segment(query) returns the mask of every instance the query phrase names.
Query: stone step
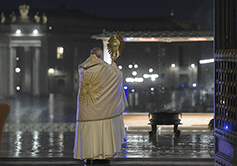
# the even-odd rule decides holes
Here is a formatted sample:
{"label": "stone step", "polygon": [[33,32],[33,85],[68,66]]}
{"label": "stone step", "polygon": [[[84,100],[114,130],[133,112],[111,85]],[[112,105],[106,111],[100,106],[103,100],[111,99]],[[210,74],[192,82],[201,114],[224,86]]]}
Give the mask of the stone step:
{"label": "stone step", "polygon": [[[104,165],[117,166],[154,166],[152,165],[161,166],[161,165],[168,166],[201,166],[199,165],[208,166],[214,165],[214,159],[212,158],[125,158],[115,158],[117,159],[112,159],[110,160],[110,164],[93,164],[94,166],[98,165],[100,166]],[[83,161],[79,160],[75,160],[71,158],[53,158],[55,157],[49,158],[12,158],[8,157],[10,158],[2,158],[0,164],[6,166],[20,165],[24,166],[26,165],[42,166],[46,165],[51,166],[55,166],[72,165],[70,166],[77,165],[84,165]]]}

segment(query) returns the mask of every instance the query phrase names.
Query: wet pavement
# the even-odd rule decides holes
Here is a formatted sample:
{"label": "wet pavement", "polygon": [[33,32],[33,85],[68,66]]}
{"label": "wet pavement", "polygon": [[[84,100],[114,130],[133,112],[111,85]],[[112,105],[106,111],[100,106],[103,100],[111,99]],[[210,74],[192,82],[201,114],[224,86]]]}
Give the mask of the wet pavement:
{"label": "wet pavement", "polygon": [[[151,137],[147,134],[127,134],[126,141],[121,150],[116,157],[121,158],[213,158],[213,138],[212,134],[198,135],[194,134],[190,135],[180,135],[180,137],[175,137],[171,134],[165,135],[158,135]],[[27,157],[29,158],[33,157],[65,157],[69,158],[72,157],[72,152],[74,141],[74,132],[23,132],[17,131],[19,132],[5,132],[3,137],[2,146],[1,157]]]}
{"label": "wet pavement", "polygon": [[[172,134],[158,135],[151,137],[147,134],[127,134],[124,145],[119,153],[118,151],[117,158],[111,161],[115,164],[121,161],[126,161],[125,163],[134,159],[134,161],[140,160],[143,162],[152,164],[153,161],[175,161],[180,160],[180,162],[190,162],[196,159],[200,162],[203,160],[208,163],[212,163],[214,153],[213,140],[212,134],[196,134],[180,135],[180,137],[176,137]],[[59,161],[74,164],[82,164],[82,161],[77,161],[72,159],[72,152],[74,141],[74,132],[23,132],[17,131],[19,132],[4,132],[1,155],[2,157],[2,164],[6,163],[10,164],[18,159],[22,162],[25,160],[28,162],[33,159],[41,159],[48,162]]]}
{"label": "wet pavement", "polygon": [[[5,100],[11,105],[11,111],[7,119],[6,125],[4,128],[1,153],[2,160],[0,165],[58,165],[83,165],[82,161],[72,159],[72,153],[74,142],[74,138],[76,107],[76,103],[74,97],[63,97],[59,95],[52,95],[48,98],[33,98],[28,96]],[[172,127],[168,128],[158,128],[159,132],[154,136],[150,137],[147,131],[141,132],[138,130],[131,132],[129,130],[123,146],[116,159],[112,159],[110,164],[106,165],[214,165],[213,160],[214,151],[213,140],[213,134],[210,132],[205,132],[201,129],[197,132],[192,132],[192,128],[189,132],[182,132],[182,128],[180,137],[175,137],[172,133]]]}

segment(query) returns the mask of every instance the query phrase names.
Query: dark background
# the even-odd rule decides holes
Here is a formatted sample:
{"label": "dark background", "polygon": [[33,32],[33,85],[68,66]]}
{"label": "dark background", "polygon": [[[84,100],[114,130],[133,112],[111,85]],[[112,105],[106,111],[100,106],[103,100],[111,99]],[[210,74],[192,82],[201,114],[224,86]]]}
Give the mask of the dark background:
{"label": "dark background", "polygon": [[212,30],[213,6],[213,0],[121,0],[117,1],[113,0],[97,0],[99,1],[91,0],[0,0],[0,10],[11,10],[16,9],[22,4],[26,4],[31,6],[31,8],[54,9],[58,8],[63,7],[67,9],[80,10],[85,12],[91,15],[106,17],[146,17],[169,16],[172,9],[174,13],[174,19],[180,21],[192,21],[200,25],[202,30]]}

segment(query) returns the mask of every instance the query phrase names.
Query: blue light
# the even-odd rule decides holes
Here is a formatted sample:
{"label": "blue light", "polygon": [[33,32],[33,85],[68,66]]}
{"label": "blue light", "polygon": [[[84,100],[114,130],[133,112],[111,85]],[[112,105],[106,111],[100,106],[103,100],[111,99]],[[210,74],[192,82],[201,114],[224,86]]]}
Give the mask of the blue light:
{"label": "blue light", "polygon": [[161,76],[164,78],[166,78],[166,75]]}
{"label": "blue light", "polygon": [[125,85],[124,88],[124,90],[127,90],[128,88],[129,87]]}
{"label": "blue light", "polygon": [[224,126],[226,127],[224,128],[228,130],[230,128],[228,126]]}
{"label": "blue light", "polygon": [[128,139],[124,138],[124,142],[127,142],[127,140]]}
{"label": "blue light", "polygon": [[184,84],[182,84],[181,86],[183,89],[184,85]]}

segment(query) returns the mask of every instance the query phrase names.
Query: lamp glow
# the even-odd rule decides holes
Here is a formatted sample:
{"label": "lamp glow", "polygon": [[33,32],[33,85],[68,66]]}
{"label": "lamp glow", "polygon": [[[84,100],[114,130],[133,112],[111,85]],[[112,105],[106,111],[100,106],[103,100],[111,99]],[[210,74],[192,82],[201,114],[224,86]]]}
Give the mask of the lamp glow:
{"label": "lamp glow", "polygon": [[16,67],[15,70],[16,73],[20,73],[21,69],[18,67]]}
{"label": "lamp glow", "polygon": [[228,127],[226,124],[225,129],[229,129],[229,125]]}
{"label": "lamp glow", "polygon": [[143,78],[137,77],[133,78],[129,77],[124,80],[127,82],[128,82],[135,83],[133,82],[138,83],[142,82],[145,80]]}
{"label": "lamp glow", "polygon": [[59,52],[61,54],[63,54],[64,50],[64,48],[63,47],[59,47],[58,53]]}
{"label": "lamp glow", "polygon": [[17,29],[16,32],[17,35],[21,34],[21,30],[19,29]]}
{"label": "lamp glow", "polygon": [[129,64],[128,67],[129,68],[131,69],[133,66],[132,64]]}
{"label": "lamp glow", "polygon": [[132,73],[133,76],[136,76],[137,74],[136,70],[135,72],[134,70]]}
{"label": "lamp glow", "polygon": [[201,64],[205,64],[212,63],[214,62],[214,58],[209,59],[199,60],[200,65]]}
{"label": "lamp glow", "polygon": [[151,74],[153,72],[153,68],[150,68],[149,71]]}
{"label": "lamp glow", "polygon": [[198,85],[195,83],[193,83],[192,86],[195,87]]}
{"label": "lamp glow", "polygon": [[175,64],[171,64],[171,67],[174,68],[175,66]]}
{"label": "lamp glow", "polygon": [[130,91],[134,93],[135,91],[135,89],[133,89]]}
{"label": "lamp glow", "polygon": [[33,32],[34,35],[37,35],[39,33],[38,30],[34,29]]}
{"label": "lamp glow", "polygon": [[21,89],[20,86],[17,86],[16,89],[18,91]]}
{"label": "lamp glow", "polygon": [[194,68],[195,68],[195,64],[191,64],[191,67]]}
{"label": "lamp glow", "polygon": [[127,90],[128,88],[129,87],[125,85],[123,88],[125,89],[123,90]]}
{"label": "lamp glow", "polygon": [[145,74],[144,73],[143,78],[147,78],[145,79],[150,78],[158,78],[160,76],[157,74]]}
{"label": "lamp glow", "polygon": [[134,68],[138,68],[138,65],[136,64],[134,64]]}
{"label": "lamp glow", "polygon": [[54,74],[54,71],[56,71],[52,68],[51,67],[48,71],[49,74]]}
{"label": "lamp glow", "polygon": [[118,67],[121,71],[122,67],[120,64]]}
{"label": "lamp glow", "polygon": [[155,90],[154,87],[150,87],[152,88],[149,90],[154,91]]}

